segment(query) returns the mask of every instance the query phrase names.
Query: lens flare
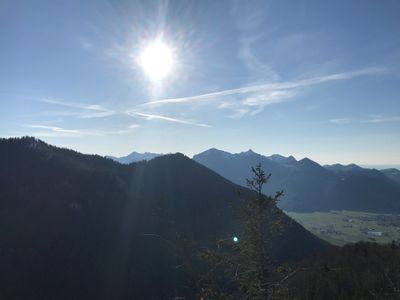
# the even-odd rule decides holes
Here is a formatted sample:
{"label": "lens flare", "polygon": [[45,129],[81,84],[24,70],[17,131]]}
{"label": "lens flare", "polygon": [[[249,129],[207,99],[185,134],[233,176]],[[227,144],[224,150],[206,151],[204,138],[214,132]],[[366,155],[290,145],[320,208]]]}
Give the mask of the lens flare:
{"label": "lens flare", "polygon": [[175,59],[174,54],[172,49],[160,39],[155,40],[150,42],[141,50],[137,62],[149,79],[153,81],[160,81],[166,78],[170,74],[173,69],[175,63]]}

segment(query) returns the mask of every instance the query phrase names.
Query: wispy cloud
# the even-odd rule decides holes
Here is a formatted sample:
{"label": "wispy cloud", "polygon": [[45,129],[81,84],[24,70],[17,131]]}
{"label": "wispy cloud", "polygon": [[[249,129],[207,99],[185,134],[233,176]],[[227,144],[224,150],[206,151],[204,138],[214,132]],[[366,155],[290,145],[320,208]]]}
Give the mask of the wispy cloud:
{"label": "wispy cloud", "polygon": [[336,119],[332,119],[328,120],[329,123],[340,124],[347,124],[355,122],[355,119],[347,118],[334,118]]}
{"label": "wispy cloud", "polygon": [[[230,110],[233,113],[227,116],[233,118],[240,118],[246,115],[254,115],[264,110],[266,106],[287,101],[297,95],[299,89],[313,86],[329,82],[348,80],[362,76],[369,76],[381,74],[387,72],[387,69],[382,67],[372,67],[351,71],[331,74],[323,76],[317,76],[303,79],[263,84],[257,84],[231,89],[224,90],[192,96],[175,98],[170,98],[152,101],[138,105],[138,107],[153,108],[169,105],[186,104],[213,103],[218,102],[217,108]],[[227,101],[227,97],[230,97],[230,101]]]}
{"label": "wispy cloud", "polygon": [[[181,124],[203,127],[211,127],[210,125],[188,119],[166,115],[155,111],[155,109],[173,105],[208,104],[214,104],[218,110],[225,110],[229,112],[226,117],[234,119],[238,119],[246,116],[252,116],[263,111],[267,106],[288,101],[298,95],[300,89],[334,81],[347,80],[361,76],[369,76],[381,74],[389,71],[385,68],[381,67],[372,67],[351,71],[311,77],[294,80],[244,86],[232,89],[227,89],[214,92],[185,97],[169,98],[146,102],[138,105],[132,108],[118,111],[111,109],[99,104],[90,104],[78,102],[67,102],[56,99],[44,98],[38,99],[42,102],[62,107],[69,109],[54,111],[42,111],[41,115],[62,116],[71,116],[84,119],[99,118],[123,114],[142,118],[146,120],[159,120]],[[82,133],[62,132],[55,127],[52,130],[48,129],[46,134],[73,135],[82,135]],[[352,122],[352,120],[342,119],[333,119],[328,122],[342,124]],[[124,134],[132,129],[123,128],[112,132],[115,134]],[[370,119],[370,122],[384,122],[380,118]],[[99,132],[95,131],[91,134],[104,134],[104,132]]]}
{"label": "wispy cloud", "polygon": [[82,48],[86,50],[90,50],[94,48],[93,42],[92,44],[88,39],[82,38],[80,39],[79,40],[80,44]]}
{"label": "wispy cloud", "polygon": [[75,129],[68,129],[60,127],[44,125],[33,125],[24,125],[24,127],[35,129],[37,129],[40,131],[34,131],[29,134],[39,137],[77,137],[96,136],[117,135],[121,135],[130,133],[141,127],[139,124],[132,124],[125,127],[121,129],[107,130],[97,129],[93,130]]}
{"label": "wispy cloud", "polygon": [[297,94],[293,91],[289,90],[277,90],[273,91],[270,91],[265,93],[255,94],[248,97],[242,101],[243,106],[257,107],[259,111],[260,110],[261,110],[266,106],[273,104],[278,103],[285,101],[290,98],[295,96]]}
{"label": "wispy cloud", "polygon": [[68,102],[51,99],[46,98],[42,98],[41,101],[47,103],[67,107],[81,110],[77,112],[68,112],[70,111],[62,112],[58,112],[61,113],[67,114],[79,116],[77,117],[85,119],[92,118],[99,118],[111,116],[117,113],[113,110],[108,109],[100,105],[96,104],[85,104],[73,102]]}
{"label": "wispy cloud", "polygon": [[241,118],[246,115],[252,116],[257,114],[263,111],[266,106],[286,101],[290,98],[294,97],[297,94],[293,91],[289,90],[288,91],[282,90],[284,91],[273,91],[262,93],[253,93],[249,95],[240,101],[222,102],[216,107],[219,109],[227,109],[233,112],[227,116],[230,118],[237,119]]}
{"label": "wispy cloud", "polygon": [[399,122],[400,120],[400,116],[384,117],[386,116],[374,116],[369,119],[364,121],[364,122],[371,123],[378,123],[395,122]]}
{"label": "wispy cloud", "polygon": [[78,133],[81,131],[77,130],[66,129],[59,127],[52,126],[40,125],[26,125],[26,127],[32,128],[47,129],[55,132],[68,133]]}
{"label": "wispy cloud", "polygon": [[246,115],[250,113],[250,109],[244,108],[239,108],[241,107],[232,109],[233,113],[229,115],[228,114],[228,118],[237,119],[239,119]]}
{"label": "wispy cloud", "polygon": [[305,110],[308,111],[313,111],[318,109],[318,105],[309,105],[305,107]]}
{"label": "wispy cloud", "polygon": [[265,1],[252,1],[248,2],[240,1],[232,1],[231,4],[230,13],[235,19],[236,25],[240,32],[247,33],[255,30],[260,29],[261,25],[265,22],[266,15],[265,6]]}
{"label": "wispy cloud", "polygon": [[273,69],[271,65],[266,62],[260,60],[260,58],[256,56],[253,50],[254,45],[258,40],[262,38],[259,34],[254,36],[247,36],[241,39],[240,40],[240,45],[238,55],[239,59],[243,62],[244,66],[255,76],[258,78],[263,78],[264,80],[268,79],[270,81],[276,81],[280,79],[280,77],[277,72]]}
{"label": "wispy cloud", "polygon": [[[370,76],[382,74],[389,71],[383,67],[372,67],[351,71],[311,77],[294,80],[245,86],[208,93],[185,97],[169,98],[152,101],[140,104],[132,108],[118,111],[111,109],[99,104],[89,104],[77,102],[69,102],[46,98],[41,98],[40,101],[46,103],[63,107],[70,108],[65,110],[41,112],[46,115],[72,116],[84,119],[97,118],[101,118],[119,114],[124,114],[148,120],[158,120],[180,124],[204,127],[211,127],[210,125],[189,119],[172,116],[157,112],[154,110],[172,105],[213,104],[218,110],[225,110],[229,112],[226,117],[234,119],[238,119],[246,116],[252,116],[261,112],[269,105],[285,102],[296,97],[302,89],[329,82],[348,80],[362,76]],[[43,129],[36,135],[47,136],[83,136],[92,135],[125,134],[133,131],[139,125],[129,128],[123,128],[109,131],[99,130],[88,131],[86,130],[71,130],[58,127],[48,126],[45,124],[35,129]],[[399,121],[398,117],[385,118],[380,116],[376,116],[364,120],[360,120],[348,118],[334,119],[329,120],[330,123],[345,124],[357,122],[362,123],[378,123]]]}
{"label": "wispy cloud", "polygon": [[396,122],[400,122],[400,116],[370,116],[370,117],[362,119],[352,118],[340,118],[332,119],[328,120],[329,123],[338,124],[342,124],[342,125],[346,124],[359,123],[365,123],[374,124],[385,123]]}
{"label": "wispy cloud", "polygon": [[[184,119],[146,112],[138,112],[134,110],[117,111],[109,109],[101,105],[95,104],[86,104],[75,102],[68,102],[45,98],[43,98],[39,101],[69,108],[76,110],[54,111],[46,111],[41,113],[42,115],[73,116],[84,119],[93,118],[98,118],[121,114],[139,117],[148,120],[160,120],[182,124],[203,127],[211,127],[210,125],[196,122],[191,120]],[[85,135],[94,135],[117,134],[126,134],[141,126],[137,124],[135,124],[126,128],[118,130],[108,131],[101,131],[97,130],[88,132],[85,132]],[[40,134],[53,136],[57,134],[62,135],[71,135],[73,133],[61,132],[60,128],[53,127],[51,132],[40,132]],[[45,129],[51,130],[50,127]],[[82,131],[79,135],[83,135]],[[76,137],[79,133],[75,133]]]}
{"label": "wispy cloud", "polygon": [[[170,98],[152,101],[141,104],[140,106],[153,107],[174,104],[182,104],[200,102],[204,102],[217,99],[217,100],[221,101],[222,97],[236,95],[240,95],[252,93],[266,93],[281,92],[287,90],[293,90],[299,88],[311,86],[333,81],[346,80],[362,76],[382,74],[387,71],[386,68],[375,67],[373,68],[367,68],[358,70],[327,75],[292,81],[288,81],[273,83],[253,85],[232,89],[223,90],[215,92],[202,94],[193,96],[174,98]],[[284,97],[288,96],[284,93],[280,94]]]}
{"label": "wispy cloud", "polygon": [[92,135],[87,133],[89,132],[84,132],[80,130],[72,129],[67,129],[59,127],[54,126],[40,125],[25,125],[24,127],[32,128],[34,129],[38,129],[41,131],[35,131],[30,133],[33,135],[39,137],[79,137],[87,135]]}
{"label": "wispy cloud", "polygon": [[189,125],[191,125],[203,127],[212,127],[210,126],[211,125],[194,122],[190,120],[187,120],[175,118],[162,115],[145,113],[132,111],[127,111],[126,113],[131,116],[136,116],[141,117],[147,120],[160,120],[177,123]]}
{"label": "wispy cloud", "polygon": [[104,133],[111,134],[116,134],[121,135],[130,133],[141,127],[141,125],[137,124],[132,124],[127,127],[128,128],[112,131],[107,131]]}

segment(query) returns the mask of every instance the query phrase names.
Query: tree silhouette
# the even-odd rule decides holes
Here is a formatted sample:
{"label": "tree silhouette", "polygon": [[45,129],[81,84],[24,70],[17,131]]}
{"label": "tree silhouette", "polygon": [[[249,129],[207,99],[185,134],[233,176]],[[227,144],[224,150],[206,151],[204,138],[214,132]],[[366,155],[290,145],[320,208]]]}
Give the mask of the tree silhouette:
{"label": "tree silhouette", "polygon": [[267,183],[272,174],[266,175],[260,164],[252,168],[253,177],[247,180],[247,186],[255,192],[255,197],[247,202],[239,209],[239,219],[242,231],[240,235],[235,235],[230,238],[223,239],[217,242],[217,251],[207,251],[200,253],[200,257],[213,266],[207,274],[207,280],[200,293],[199,299],[249,299],[256,300],[267,299],[272,292],[273,285],[276,275],[268,251],[269,247],[268,242],[272,239],[271,231],[271,227],[275,232],[279,232],[279,221],[274,217],[274,212],[278,210],[276,207],[276,203],[283,194],[283,191],[279,191],[273,197],[264,195],[262,192],[263,185]]}

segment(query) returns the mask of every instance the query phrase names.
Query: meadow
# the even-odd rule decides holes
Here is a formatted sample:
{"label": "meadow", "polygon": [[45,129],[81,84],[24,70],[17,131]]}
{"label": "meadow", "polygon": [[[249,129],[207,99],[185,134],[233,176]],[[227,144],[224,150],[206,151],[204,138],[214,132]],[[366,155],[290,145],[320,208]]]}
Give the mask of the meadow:
{"label": "meadow", "polygon": [[360,241],[367,241],[381,243],[389,243],[393,241],[400,242],[400,215],[394,214],[379,214],[355,211],[331,211],[327,212],[313,212],[309,213],[285,212],[287,214],[317,236],[333,244],[341,246],[348,243],[354,243]]}

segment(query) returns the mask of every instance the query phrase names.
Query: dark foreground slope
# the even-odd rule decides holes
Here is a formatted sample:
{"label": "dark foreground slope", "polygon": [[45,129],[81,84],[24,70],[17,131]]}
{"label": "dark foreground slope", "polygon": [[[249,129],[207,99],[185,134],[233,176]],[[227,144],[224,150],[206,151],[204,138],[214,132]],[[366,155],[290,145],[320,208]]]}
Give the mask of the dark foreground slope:
{"label": "dark foreground slope", "polygon": [[[237,232],[238,228],[230,204],[254,195],[250,191],[234,184],[181,154],[163,156],[147,162],[124,165],[96,156],[83,155],[70,150],[55,148],[32,138],[0,140],[0,299],[169,299],[176,296],[192,296],[194,289],[191,275],[182,264],[186,254],[181,243],[183,236],[197,246],[214,246],[216,240]],[[273,252],[276,260],[297,260],[326,248],[325,244],[280,212],[280,217],[286,220],[287,225],[284,231],[273,243]]]}
{"label": "dark foreground slope", "polygon": [[369,300],[376,299],[389,300],[400,299],[400,277],[399,273],[400,257],[400,247],[394,243],[390,245],[379,245],[375,243],[358,243],[356,244],[348,244],[341,248],[336,248],[303,261],[295,270],[292,277],[288,281],[288,295],[283,299],[296,299],[303,300],[316,299],[333,300],[340,299],[344,300],[361,299]]}

